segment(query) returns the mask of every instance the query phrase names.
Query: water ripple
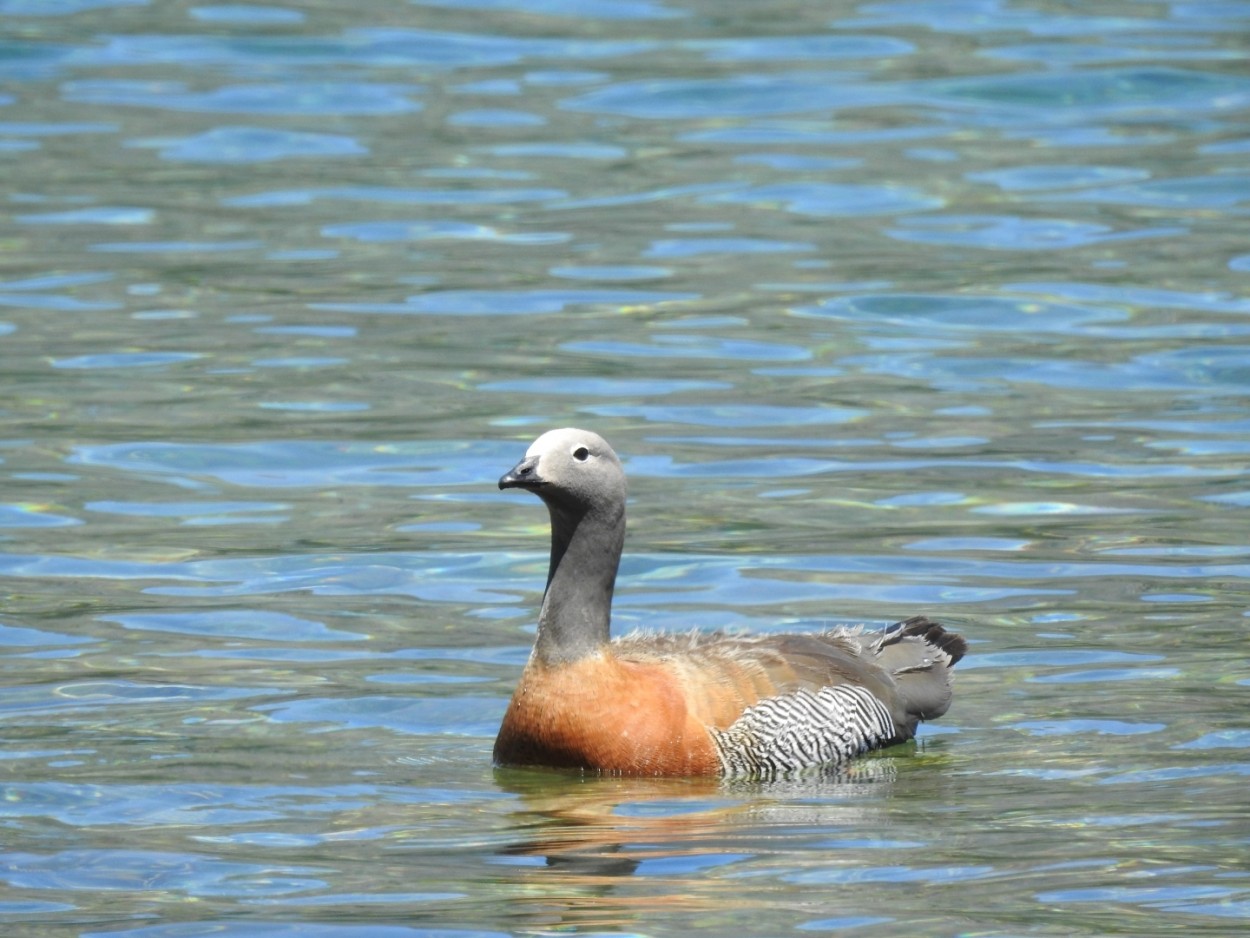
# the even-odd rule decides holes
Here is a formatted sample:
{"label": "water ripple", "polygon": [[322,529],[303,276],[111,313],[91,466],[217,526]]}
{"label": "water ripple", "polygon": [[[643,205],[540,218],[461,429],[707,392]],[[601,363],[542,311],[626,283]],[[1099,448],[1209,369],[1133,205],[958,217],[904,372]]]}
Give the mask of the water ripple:
{"label": "water ripple", "polygon": [[900,240],[932,244],[958,245],[991,250],[1012,250],[1031,251],[1063,249],[1136,239],[1173,237],[1185,234],[1187,230],[1177,226],[1122,230],[1101,223],[1081,222],[1059,218],[1025,218],[1014,216],[974,215],[947,215],[900,219],[897,225],[889,230],[890,235]]}
{"label": "water ripple", "polygon": [[876,186],[822,183],[796,183],[772,185],[715,196],[713,201],[759,205],[780,203],[787,211],[802,215],[831,216],[897,215],[937,208],[944,204],[942,199],[930,196],[912,187],[884,185]]}
{"label": "water ripple", "polygon": [[1124,310],[1106,306],[1063,304],[1032,299],[1014,299],[998,296],[902,295],[879,293],[832,298],[812,307],[798,307],[793,311],[798,315],[839,319],[858,325],[882,324],[910,330],[920,329],[1023,332],[1027,334],[1048,333],[1081,333],[1091,324],[1119,321],[1129,318]]}
{"label": "water ripple", "polygon": [[338,312],[434,315],[451,316],[501,316],[552,314],[563,312],[568,307],[591,306],[634,307],[685,302],[697,299],[699,295],[690,293],[631,290],[587,289],[565,290],[459,290],[437,291],[412,296],[402,303],[314,303],[311,308]]}
{"label": "water ripple", "polygon": [[183,82],[149,82],[119,79],[68,81],[60,87],[66,101],[86,104],[160,108],[179,111],[257,114],[351,115],[381,115],[413,112],[422,106],[412,100],[408,96],[420,90],[417,86],[391,85],[362,82],[309,82],[245,85],[227,85],[212,91],[190,91]]}
{"label": "water ripple", "polygon": [[116,35],[107,37],[101,46],[76,52],[74,59],[80,67],[175,65],[185,68],[246,70],[277,65],[309,67],[341,66],[446,70],[506,65],[531,59],[576,60],[635,55],[648,49],[653,43],[634,41],[517,38],[506,36],[396,28],[365,27],[346,30],[339,36],[312,37],[276,36],[237,37],[198,35]]}
{"label": "water ripple", "polygon": [[781,75],[736,75],[718,79],[653,80],[619,83],[566,100],[561,105],[570,110],[623,115],[648,119],[676,120],[705,117],[744,117],[804,113],[844,107],[859,107],[892,103],[888,90],[858,82],[855,74],[835,72],[795,72]]}
{"label": "water ripple", "polygon": [[227,126],[215,128],[180,141],[158,143],[161,157],[169,161],[232,164],[267,162],[297,158],[337,158],[362,156],[369,152],[367,148],[351,137],[345,135],[282,130],[251,126]]}

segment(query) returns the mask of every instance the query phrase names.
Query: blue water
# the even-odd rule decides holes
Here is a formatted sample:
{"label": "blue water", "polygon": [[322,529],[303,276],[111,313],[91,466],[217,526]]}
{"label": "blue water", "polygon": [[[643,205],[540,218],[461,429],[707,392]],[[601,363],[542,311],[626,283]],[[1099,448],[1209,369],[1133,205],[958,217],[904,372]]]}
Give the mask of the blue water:
{"label": "blue water", "polygon": [[[20,938],[469,938],[511,935],[1087,935],[1238,934],[1250,919],[1250,670],[1250,484],[1249,2],[1053,5],[1038,0],[727,5],[693,0],[432,0],[399,4],[205,4],[135,0],[0,0],[0,375],[0,793],[0,932]],[[546,564],[546,513],[494,484],[544,428],[596,428],[622,453],[632,487],[614,628],[798,631],[928,613],[969,638],[952,711],[910,744],[860,761],[840,775],[772,783],[592,778],[490,767],[492,737],[530,645]]]}

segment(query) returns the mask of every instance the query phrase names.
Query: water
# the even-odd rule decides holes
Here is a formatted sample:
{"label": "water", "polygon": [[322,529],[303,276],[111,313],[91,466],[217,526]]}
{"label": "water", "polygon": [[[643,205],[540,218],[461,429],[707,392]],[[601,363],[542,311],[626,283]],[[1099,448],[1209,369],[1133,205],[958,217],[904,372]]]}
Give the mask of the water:
{"label": "water", "polygon": [[[1159,935],[1239,933],[1250,918],[1250,674],[1246,667],[1250,426],[1249,3],[724,3],[646,0],[205,5],[135,0],[0,0],[1,372],[0,613],[0,918],[5,936],[413,938],[549,934]],[[804,629],[929,613],[969,637],[953,710],[911,745],[862,761],[843,777],[769,784],[602,779],[490,768],[491,738],[529,646],[545,565],[546,518],[538,502],[493,486],[541,430],[570,423],[599,429],[625,457],[633,493],[616,628]]]}

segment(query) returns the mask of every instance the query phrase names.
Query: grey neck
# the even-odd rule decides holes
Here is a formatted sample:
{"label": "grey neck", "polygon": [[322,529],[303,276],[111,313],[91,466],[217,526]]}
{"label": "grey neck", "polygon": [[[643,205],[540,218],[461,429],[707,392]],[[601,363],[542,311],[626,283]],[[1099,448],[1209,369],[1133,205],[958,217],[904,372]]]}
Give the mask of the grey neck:
{"label": "grey neck", "polygon": [[534,655],[541,662],[551,664],[575,661],[599,652],[610,640],[610,608],[625,535],[624,505],[593,509],[581,514],[571,514],[556,505],[549,505],[552,531],[551,555],[547,586],[539,619]]}

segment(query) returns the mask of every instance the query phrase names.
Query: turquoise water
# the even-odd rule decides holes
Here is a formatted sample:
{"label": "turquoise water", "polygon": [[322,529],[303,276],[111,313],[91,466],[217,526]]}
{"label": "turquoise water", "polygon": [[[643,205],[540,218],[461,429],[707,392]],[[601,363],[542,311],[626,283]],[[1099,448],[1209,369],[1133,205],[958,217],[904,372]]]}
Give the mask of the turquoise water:
{"label": "turquoise water", "polygon": [[[1250,919],[1250,522],[1250,80],[1245,69],[1250,3],[838,2],[824,4],[534,0],[199,5],[173,0],[0,0],[0,591],[0,928],[16,938],[468,938],[511,935],[1089,936],[1241,933]],[[625,458],[633,499],[615,628],[797,630],[930,614],[970,639],[953,709],[911,744],[859,762],[843,776],[766,784],[604,779],[490,767],[492,737],[529,647],[546,564],[546,513],[494,484],[544,428],[573,424],[601,431]]]}

